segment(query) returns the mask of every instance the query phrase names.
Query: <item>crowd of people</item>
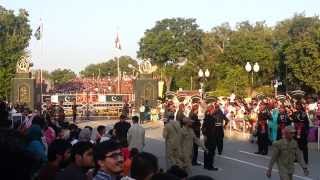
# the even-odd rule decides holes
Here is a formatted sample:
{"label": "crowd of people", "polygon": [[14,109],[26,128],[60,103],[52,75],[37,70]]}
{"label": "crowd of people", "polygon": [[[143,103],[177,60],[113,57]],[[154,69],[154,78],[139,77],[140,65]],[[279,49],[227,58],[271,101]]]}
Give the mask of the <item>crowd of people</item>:
{"label": "crowd of people", "polygon": [[[0,144],[5,153],[1,154],[8,165],[0,167],[12,176],[12,179],[37,179],[41,180],[48,179],[91,179],[95,180],[112,179],[159,179],[167,177],[185,179],[192,176],[192,166],[198,166],[198,148],[202,148],[204,152],[204,168],[213,171],[219,170],[213,161],[217,150],[218,155],[223,153],[224,130],[241,128],[251,133],[251,142],[256,142],[258,146],[256,154],[267,155],[269,146],[273,144],[273,152],[267,176],[271,175],[270,169],[275,162],[290,161],[290,163],[280,165],[288,172],[293,173],[292,166],[286,167],[296,158],[288,158],[288,156],[297,157],[296,153],[302,151],[303,162],[299,157],[297,160],[308,174],[306,166],[309,162],[308,153],[308,141],[314,139],[317,133],[311,131],[312,127],[319,127],[320,121],[320,100],[314,100],[310,98],[297,100],[289,96],[285,99],[265,98],[248,101],[232,96],[228,98],[215,99],[210,101],[176,102],[169,100],[162,104],[164,110],[162,115],[160,116],[164,123],[163,134],[165,141],[166,167],[167,173],[159,169],[157,157],[150,153],[144,152],[145,142],[145,130],[142,126],[144,120],[132,115],[132,123],[127,122],[129,114],[129,107],[124,108],[118,122],[111,128],[101,125],[96,128],[88,126],[80,129],[75,123],[71,124],[65,120],[62,106],[56,106],[55,111],[30,111],[22,105],[14,107],[3,102],[0,103],[1,129]],[[22,113],[21,123],[16,123],[14,118],[10,119],[13,110]],[[283,150],[289,155],[281,158]],[[20,173],[12,173],[16,168]],[[285,151],[289,146],[292,150]]]}
{"label": "crowd of people", "polygon": [[[254,99],[247,101],[230,96],[231,98],[214,99],[210,102],[200,101],[193,102],[189,101],[176,102],[169,100],[164,104],[165,110],[163,116],[166,121],[163,136],[166,141],[166,152],[169,166],[174,165],[180,166],[190,172],[191,165],[198,165],[197,160],[198,148],[199,144],[204,150],[204,168],[208,170],[219,170],[214,165],[214,156],[217,150],[220,155],[223,150],[223,144],[224,132],[227,128],[234,129],[241,128],[246,131],[252,134],[250,139],[252,143],[256,142],[258,146],[256,154],[267,155],[268,151],[270,145],[275,144],[275,149],[280,146],[276,141],[284,139],[295,139],[297,146],[303,155],[302,167],[307,168],[303,165],[309,163],[308,152],[308,141],[316,141],[317,137],[317,131],[320,124],[320,100],[310,98],[302,99],[295,99],[288,96],[283,99],[268,98],[260,99]],[[199,140],[201,132],[204,140],[202,145]],[[290,129],[290,131],[293,136],[289,136],[286,129]],[[289,154],[296,145],[293,144]],[[276,158],[274,158],[270,166],[272,166]],[[239,122],[241,123],[239,127],[237,126]],[[292,166],[289,171],[292,172]]]}
{"label": "crowd of people", "polygon": [[110,180],[119,179],[128,180],[132,179],[141,180],[159,180],[164,178],[173,180],[184,179],[213,179],[205,176],[199,176],[189,177],[185,170],[177,166],[172,166],[166,171],[159,168],[158,160],[156,156],[151,153],[144,152],[145,140],[145,130],[139,123],[139,119],[136,115],[132,117],[132,124],[127,121],[128,117],[124,115],[120,115],[120,120],[110,129],[106,126],[101,125],[96,128],[88,126],[80,128],[75,124],[71,124],[65,121],[51,122],[56,120],[53,118],[44,117],[41,113],[24,114],[29,118],[28,123],[22,123],[15,127],[11,126],[12,122],[9,119],[9,108],[7,104],[1,101],[0,104],[0,118],[1,116],[0,140],[1,158],[4,163],[0,166],[2,176],[11,179],[63,180],[67,179],[80,180]]}
{"label": "crowd of people", "polygon": [[[88,92],[109,93],[116,93],[117,89],[117,78],[115,77],[108,77],[106,78],[76,78],[69,82],[61,84],[56,84],[53,89],[48,92],[51,93],[74,93],[85,92],[90,91]],[[121,78],[120,85],[121,93],[132,93],[133,91],[133,77],[129,76],[124,76]]]}

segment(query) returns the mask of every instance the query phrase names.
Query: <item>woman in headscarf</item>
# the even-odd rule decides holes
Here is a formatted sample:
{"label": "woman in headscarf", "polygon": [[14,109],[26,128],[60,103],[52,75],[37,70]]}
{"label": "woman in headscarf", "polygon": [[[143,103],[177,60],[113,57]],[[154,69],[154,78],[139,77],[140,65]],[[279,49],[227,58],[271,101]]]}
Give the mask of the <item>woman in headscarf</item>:
{"label": "woman in headscarf", "polygon": [[39,125],[33,124],[27,131],[26,137],[27,139],[26,150],[33,154],[34,157],[38,162],[35,168],[34,166],[33,168],[35,171],[39,169],[43,163],[47,161],[46,150],[44,143],[43,145],[42,136],[42,131]]}
{"label": "woman in headscarf", "polygon": [[269,120],[269,124],[268,122],[269,128],[269,137],[270,135],[269,140],[270,138],[271,142],[273,142],[277,140],[278,126],[278,122],[279,114],[280,114],[279,110],[277,106],[277,102],[272,102],[274,103],[269,103],[269,108],[271,111],[271,118]]}

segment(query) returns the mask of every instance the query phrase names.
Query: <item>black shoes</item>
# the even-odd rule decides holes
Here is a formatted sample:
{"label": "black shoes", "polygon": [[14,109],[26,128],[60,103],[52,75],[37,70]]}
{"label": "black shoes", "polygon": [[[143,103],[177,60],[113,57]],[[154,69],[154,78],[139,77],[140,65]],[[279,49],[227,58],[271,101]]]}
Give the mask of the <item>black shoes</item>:
{"label": "black shoes", "polygon": [[193,161],[192,166],[199,166],[202,165],[197,162],[194,163]]}
{"label": "black shoes", "polygon": [[265,152],[255,152],[254,154],[267,155],[269,153]]}
{"label": "black shoes", "polygon": [[204,169],[206,169],[210,171],[218,171],[219,169],[215,167],[204,167]]}

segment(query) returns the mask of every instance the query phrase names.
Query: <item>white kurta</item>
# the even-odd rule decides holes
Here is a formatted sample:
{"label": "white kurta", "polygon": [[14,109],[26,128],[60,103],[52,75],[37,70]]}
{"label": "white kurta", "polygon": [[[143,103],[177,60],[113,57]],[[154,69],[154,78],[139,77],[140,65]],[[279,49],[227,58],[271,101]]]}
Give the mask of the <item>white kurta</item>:
{"label": "white kurta", "polygon": [[129,147],[129,149],[136,148],[141,152],[142,151],[145,144],[145,130],[141,125],[137,124],[133,124],[128,131],[127,136],[128,143]]}

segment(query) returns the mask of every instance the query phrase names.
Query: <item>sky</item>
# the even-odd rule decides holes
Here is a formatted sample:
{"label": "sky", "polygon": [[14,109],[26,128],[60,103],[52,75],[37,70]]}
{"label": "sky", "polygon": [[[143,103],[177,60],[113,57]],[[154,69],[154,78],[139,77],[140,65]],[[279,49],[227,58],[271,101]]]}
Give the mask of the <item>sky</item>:
{"label": "sky", "polygon": [[[296,13],[300,13],[304,12],[307,16],[319,15],[320,9],[320,0],[0,0],[0,5],[17,12],[21,8],[25,9],[29,12],[30,23],[33,33],[42,22],[43,26],[43,37],[41,41],[37,41],[33,35],[28,48],[35,68],[41,68],[51,71],[58,68],[64,68],[71,69],[76,72],[83,70],[87,65],[91,64],[104,62],[116,56],[124,55],[128,55],[136,58],[136,53],[139,49],[138,42],[143,36],[146,29],[150,29],[155,26],[156,21],[166,18],[182,17],[185,18],[195,18],[201,29],[208,31],[214,27],[228,21],[233,28],[237,23],[248,20],[252,23],[264,20],[268,25],[273,26],[278,22],[287,18],[291,18]],[[120,52],[115,49],[115,39],[118,31],[122,49]]]}

